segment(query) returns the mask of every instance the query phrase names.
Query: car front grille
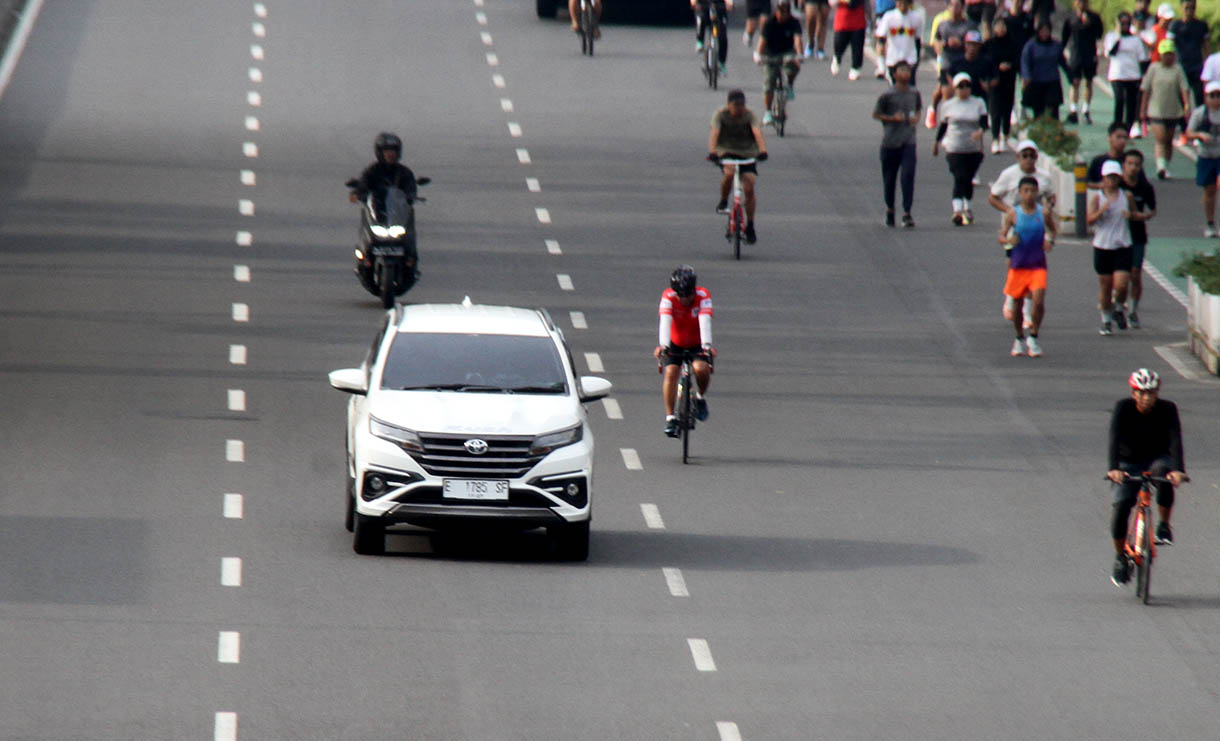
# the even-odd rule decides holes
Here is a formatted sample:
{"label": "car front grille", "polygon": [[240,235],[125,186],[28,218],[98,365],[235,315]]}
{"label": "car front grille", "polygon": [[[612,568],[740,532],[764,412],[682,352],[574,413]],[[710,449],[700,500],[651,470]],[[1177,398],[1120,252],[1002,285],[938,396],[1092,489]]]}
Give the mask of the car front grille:
{"label": "car front grille", "polygon": [[[432,475],[447,477],[505,479],[521,477],[538,463],[544,456],[530,453],[533,436],[495,436],[419,434],[424,449],[423,453],[411,453],[413,459]],[[477,456],[466,449],[465,443],[473,438],[487,442],[487,451]]]}

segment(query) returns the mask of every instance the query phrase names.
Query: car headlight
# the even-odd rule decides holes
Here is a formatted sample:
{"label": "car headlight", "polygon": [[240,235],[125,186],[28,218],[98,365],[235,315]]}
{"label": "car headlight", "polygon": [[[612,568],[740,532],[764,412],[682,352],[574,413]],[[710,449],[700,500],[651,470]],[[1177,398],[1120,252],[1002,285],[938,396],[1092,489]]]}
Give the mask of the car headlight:
{"label": "car headlight", "polygon": [[389,424],[370,416],[369,421],[369,429],[371,434],[399,445],[403,449],[408,452],[423,452],[422,442],[417,434],[410,430]]}
{"label": "car headlight", "polygon": [[530,451],[531,455],[545,455],[558,448],[573,444],[580,441],[583,437],[583,425],[578,425],[570,428],[537,436],[532,443]]}
{"label": "car headlight", "polygon": [[375,225],[370,225],[370,230],[373,234],[375,236],[379,238],[387,238],[390,234],[389,230],[382,226],[374,224]]}
{"label": "car headlight", "polygon": [[402,236],[406,233],[406,228],[400,225],[396,225],[388,228],[387,233],[390,238],[398,238]]}

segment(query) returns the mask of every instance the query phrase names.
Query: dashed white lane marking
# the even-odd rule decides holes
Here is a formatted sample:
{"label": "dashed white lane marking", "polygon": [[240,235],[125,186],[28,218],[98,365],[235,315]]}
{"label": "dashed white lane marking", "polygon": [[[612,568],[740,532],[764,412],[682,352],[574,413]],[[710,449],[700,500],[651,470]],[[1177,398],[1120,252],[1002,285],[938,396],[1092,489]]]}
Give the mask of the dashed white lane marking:
{"label": "dashed white lane marking", "polygon": [[637,451],[633,448],[623,448],[619,450],[625,466],[628,470],[642,470],[642,465]]}
{"label": "dashed white lane marking", "polygon": [[239,246],[252,246],[252,234],[247,231],[237,231],[235,238],[236,244]]}
{"label": "dashed white lane marking", "polygon": [[540,192],[541,190],[540,181],[536,178],[527,178],[526,181],[527,189],[531,192]]}
{"label": "dashed white lane marking", "polygon": [[262,19],[267,19],[267,9],[264,3],[255,3],[253,7],[256,16]]}
{"label": "dashed white lane marking", "polygon": [[476,7],[483,7],[484,5],[484,0],[474,0],[474,3]]}
{"label": "dashed white lane marking", "polygon": [[248,322],[249,320],[250,313],[248,305],[244,303],[232,303],[232,319],[236,322]]}
{"label": "dashed white lane marking", "polygon": [[218,712],[215,714],[214,735],[214,741],[236,741],[237,737],[237,714],[234,712]]}
{"label": "dashed white lane marking", "polygon": [[253,44],[250,48],[251,57],[256,60],[261,61],[265,59],[265,53],[263,47],[257,44]]}
{"label": "dashed white lane marking", "polygon": [[616,399],[606,398],[603,401],[603,406],[606,414],[609,419],[622,420],[623,416],[620,406]]}
{"label": "dashed white lane marking", "polygon": [[502,89],[506,87],[506,83],[505,79],[502,75],[498,74],[493,74],[492,79],[493,85],[497,88]]}
{"label": "dashed white lane marking", "polygon": [[256,186],[256,176],[253,170],[242,170],[240,173],[240,179],[243,185],[250,186]]}
{"label": "dashed white lane marking", "polygon": [[493,45],[493,40],[491,34],[485,31],[480,33],[481,41],[482,39],[483,44],[489,46]]}
{"label": "dashed white lane marking", "polygon": [[221,631],[219,634],[218,649],[218,661],[221,663],[239,663],[240,649],[240,633],[235,631]]}
{"label": "dashed white lane marking", "polygon": [[680,569],[665,566],[662,570],[668,588],[672,596],[679,597],[686,597],[690,596]]}
{"label": "dashed white lane marking", "polygon": [[231,439],[226,440],[225,453],[226,461],[231,462],[244,462],[245,456],[244,442],[242,440]]}
{"label": "dashed white lane marking", "polygon": [[549,239],[544,241],[549,253],[555,255],[563,254],[559,243],[557,240]]}
{"label": "dashed white lane marking", "polygon": [[508,122],[507,125],[511,137],[517,138],[521,137],[523,133],[521,127],[518,123],[514,122]]}
{"label": "dashed white lane marking", "polygon": [[263,76],[260,68],[255,67],[251,67],[248,71],[249,78],[252,82],[259,83],[263,82]]}
{"label": "dashed white lane marking", "polygon": [[586,318],[583,312],[577,311],[570,311],[570,317],[573,328],[578,329],[587,329],[588,327]]}
{"label": "dashed white lane marking", "polygon": [[604,372],[604,367],[601,359],[598,353],[594,352],[586,352],[584,355],[589,371],[596,373]]}
{"label": "dashed white lane marking", "polygon": [[238,493],[225,493],[223,499],[223,516],[227,519],[243,519],[244,510],[244,498],[242,494]]}
{"label": "dashed white lane marking", "polygon": [[657,505],[649,503],[642,503],[640,507],[647,527],[651,529],[666,529]]}
{"label": "dashed white lane marking", "polygon": [[266,38],[266,28],[264,24],[259,22],[254,22],[252,25],[252,33],[257,37],[262,38]]}
{"label": "dashed white lane marking", "polygon": [[527,149],[521,148],[516,149],[516,154],[518,159],[521,164],[531,164],[531,159]]}
{"label": "dashed white lane marking", "polygon": [[716,671],[716,666],[711,654],[710,649],[706,640],[702,639],[688,638],[688,644],[697,670],[703,672],[711,672]]}
{"label": "dashed white lane marking", "polygon": [[574,285],[569,275],[565,274],[557,274],[557,281],[561,289],[566,291],[570,291],[574,290]]}
{"label": "dashed white lane marking", "polygon": [[254,215],[255,210],[253,201],[248,199],[240,199],[238,205],[240,214],[246,216],[250,216]]}
{"label": "dashed white lane marking", "polygon": [[230,346],[229,358],[230,364],[239,365],[247,365],[247,349],[245,345],[235,344]]}
{"label": "dashed white lane marking", "polygon": [[242,585],[242,562],[241,558],[235,557],[225,557],[221,559],[221,582],[222,586],[229,586],[236,587]]}
{"label": "dashed white lane marking", "polygon": [[256,158],[259,156],[259,152],[257,144],[253,142],[243,142],[243,154],[248,158]]}
{"label": "dashed white lane marking", "polygon": [[259,119],[254,116],[245,116],[245,128],[250,131],[260,131],[260,126]]}
{"label": "dashed white lane marking", "polygon": [[487,25],[487,17],[485,13],[481,12],[477,12],[475,17],[478,24],[481,25]]}
{"label": "dashed white lane marking", "polygon": [[229,411],[246,411],[246,391],[239,389],[227,389],[227,403]]}
{"label": "dashed white lane marking", "polygon": [[536,208],[536,216],[539,222],[543,224],[548,224],[552,223],[548,208]]}
{"label": "dashed white lane marking", "polygon": [[234,279],[238,282],[250,282],[251,278],[250,268],[245,265],[234,265]]}
{"label": "dashed white lane marking", "polygon": [[247,101],[250,106],[257,107],[261,106],[262,99],[261,98],[261,94],[256,91],[249,91],[247,94]]}
{"label": "dashed white lane marking", "polygon": [[499,62],[497,55],[494,53],[489,52],[486,55],[487,64],[492,67],[498,66]]}
{"label": "dashed white lane marking", "polygon": [[728,721],[718,721],[716,725],[720,741],[742,741],[742,737],[736,723]]}
{"label": "dashed white lane marking", "polygon": [[503,111],[507,113],[509,112],[513,112],[514,108],[514,105],[511,99],[507,98],[501,98],[500,103]]}

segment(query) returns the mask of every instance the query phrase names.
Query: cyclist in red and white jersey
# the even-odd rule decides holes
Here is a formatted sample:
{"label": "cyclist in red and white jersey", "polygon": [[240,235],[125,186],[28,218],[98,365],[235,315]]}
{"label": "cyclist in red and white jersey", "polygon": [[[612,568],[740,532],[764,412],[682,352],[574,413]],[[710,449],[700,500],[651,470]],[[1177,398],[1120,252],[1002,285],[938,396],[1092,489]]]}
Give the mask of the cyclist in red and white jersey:
{"label": "cyclist in red and white jersey", "polygon": [[655,358],[665,367],[662,391],[666,414],[665,434],[671,437],[678,437],[680,433],[674,409],[682,350],[702,353],[692,364],[697,383],[695,418],[702,421],[708,418],[708,406],[705,398],[712,370],[708,359],[717,355],[712,343],[712,324],[713,308],[710,293],[705,287],[698,286],[694,269],[688,265],[681,265],[671,273],[670,288],[664,291],[660,300],[658,344],[654,351]]}

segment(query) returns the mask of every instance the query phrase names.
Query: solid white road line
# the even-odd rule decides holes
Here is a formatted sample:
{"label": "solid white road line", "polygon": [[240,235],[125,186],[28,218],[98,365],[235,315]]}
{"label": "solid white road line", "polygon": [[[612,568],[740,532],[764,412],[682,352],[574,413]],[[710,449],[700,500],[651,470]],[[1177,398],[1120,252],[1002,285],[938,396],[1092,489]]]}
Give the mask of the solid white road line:
{"label": "solid white road line", "polygon": [[743,741],[736,723],[727,721],[718,721],[716,724],[720,741]]}
{"label": "solid white road line", "polygon": [[261,94],[256,91],[248,91],[247,96],[247,102],[250,106],[255,107],[261,106],[262,99],[261,98]]}
{"label": "solid white road line", "polygon": [[502,75],[498,74],[493,74],[492,79],[493,85],[497,88],[502,89],[506,87],[506,83],[505,79]]}
{"label": "solid white road line", "polygon": [[19,19],[2,58],[0,58],[0,96],[2,96],[10,81],[33,28],[35,21],[41,10],[43,0],[34,0],[29,3]]}
{"label": "solid white road line", "polygon": [[521,127],[518,123],[514,122],[508,122],[507,126],[511,137],[517,138],[521,137],[523,133]]}
{"label": "solid white road line", "polygon": [[235,631],[221,631],[219,634],[218,649],[218,661],[221,663],[239,663],[240,647],[240,633]]}
{"label": "solid white road line", "polygon": [[243,142],[243,154],[248,158],[258,158],[258,146],[253,142]]}
{"label": "solid white road line", "polygon": [[642,470],[642,465],[637,451],[633,448],[621,448],[620,452],[624,462],[625,467],[629,470]]}
{"label": "solid white road line", "polygon": [[549,253],[555,255],[563,254],[562,253],[558,240],[549,239],[544,241]]}
{"label": "solid white road line", "polygon": [[521,148],[516,149],[516,154],[520,163],[523,164],[531,164],[531,159],[527,149]]}
{"label": "solid white road line", "polygon": [[679,597],[686,597],[690,596],[680,569],[669,567],[664,567],[662,571],[669,590],[672,596]]}
{"label": "solid white road line", "polygon": [[246,186],[256,186],[256,176],[253,170],[240,170],[240,179],[242,184]]}
{"label": "solid white road line", "polygon": [[237,231],[235,239],[237,246],[252,246],[252,236],[251,232],[245,231]]}
{"label": "solid white road line", "polygon": [[256,37],[261,38],[266,38],[266,30],[265,25],[259,22],[254,22],[252,25],[252,32]]}
{"label": "solid white road line", "polygon": [[499,62],[497,55],[490,52],[486,54],[486,60],[488,65],[492,67],[498,66]]}
{"label": "solid white road line", "polygon": [[707,641],[703,639],[689,638],[688,644],[697,670],[703,672],[711,672],[716,671],[716,666],[711,654]]}
{"label": "solid white road line", "polygon": [[605,398],[602,400],[606,415],[610,419],[620,420],[624,418],[619,404],[615,399],[609,398]]}
{"label": "solid white road line", "polygon": [[244,390],[238,389],[227,389],[227,403],[229,411],[246,411],[246,394]]}
{"label": "solid white road line", "polygon": [[570,311],[570,317],[572,326],[576,329],[587,329],[588,327],[584,313],[579,311]]}
{"label": "solid white road line", "polygon": [[243,345],[235,344],[230,346],[229,358],[230,364],[239,365],[247,365],[247,348]]}
{"label": "solid white road line", "polygon": [[250,268],[245,265],[234,265],[234,279],[238,282],[250,282],[251,278]]}
{"label": "solid white road line", "polygon": [[246,216],[252,216],[255,212],[254,201],[247,199],[240,199],[238,205],[240,214]]}
{"label": "solid white road line", "polygon": [[1186,295],[1154,266],[1150,263],[1145,263],[1143,272],[1147,274],[1175,300],[1184,308],[1188,308],[1188,299]]}
{"label": "solid white road line", "polygon": [[226,440],[225,453],[226,461],[231,462],[244,462],[245,458],[244,442],[242,440],[231,439]]}
{"label": "solid white road line", "polygon": [[236,741],[237,737],[237,714],[234,712],[218,712],[215,714],[214,737],[214,741]]}
{"label": "solid white road line", "polygon": [[241,558],[233,557],[223,557],[221,565],[221,582],[222,586],[241,586],[242,582],[242,562]]}
{"label": "solid white road line", "polygon": [[223,499],[223,516],[228,519],[243,519],[244,499],[242,494],[238,493],[225,493]]}
{"label": "solid white road line", "polygon": [[541,190],[540,181],[536,178],[526,178],[527,189],[531,192],[540,192]]}
{"label": "solid white road line", "polygon": [[640,507],[647,527],[651,529],[665,529],[665,525],[662,518],[657,505],[649,503],[642,503]]}
{"label": "solid white road line", "polygon": [[232,303],[232,319],[236,322],[249,322],[249,308],[247,304],[243,303]]}
{"label": "solid white road line", "polygon": [[584,355],[587,366],[590,372],[596,373],[600,373],[604,372],[604,367],[599,354],[595,352],[585,352]]}
{"label": "solid white road line", "polygon": [[574,285],[569,275],[565,274],[557,274],[557,281],[561,289],[565,291],[570,291],[574,290]]}

